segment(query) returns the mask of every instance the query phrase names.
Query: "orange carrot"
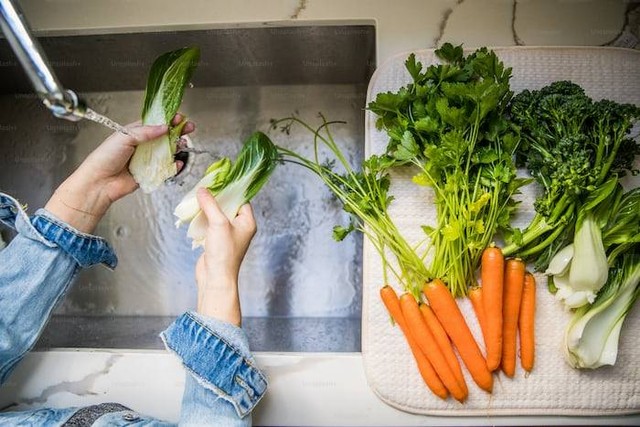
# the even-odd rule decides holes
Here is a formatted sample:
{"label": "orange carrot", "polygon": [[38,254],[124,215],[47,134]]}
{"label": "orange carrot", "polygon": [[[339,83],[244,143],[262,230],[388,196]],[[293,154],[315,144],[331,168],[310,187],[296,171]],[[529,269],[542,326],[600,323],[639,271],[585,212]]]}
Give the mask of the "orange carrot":
{"label": "orange carrot", "polygon": [[483,303],[482,298],[482,288],[478,286],[474,286],[469,289],[468,297],[470,300],[478,321],[483,337],[484,342],[486,347],[487,338],[486,333],[486,322]]}
{"label": "orange carrot", "polygon": [[481,276],[483,292],[483,298],[484,314],[486,326],[486,340],[487,366],[491,372],[495,370],[500,366],[500,361],[502,353],[503,331],[503,291],[504,269],[504,258],[500,249],[493,246],[484,249],[481,261]]}
{"label": "orange carrot", "polygon": [[441,280],[435,279],[424,285],[423,292],[427,298],[431,307],[450,338],[456,347],[464,363],[477,385],[488,392],[492,392],[493,378],[489,370],[477,344],[456,302],[449,291]]}
{"label": "orange carrot", "polygon": [[400,306],[408,328],[423,353],[428,359],[445,386],[456,400],[463,402],[467,396],[457,380],[424,319],[414,296],[408,293],[404,293],[400,298]]}
{"label": "orange carrot", "polygon": [[396,293],[392,287],[387,285],[381,288],[380,293],[383,302],[395,323],[399,326],[405,337],[416,361],[420,373],[425,383],[434,394],[443,399],[448,398],[448,393],[447,389],[442,382],[431,364],[425,355],[421,351],[411,333],[407,327],[406,322],[402,313],[398,297]]}
{"label": "orange carrot", "polygon": [[457,381],[464,391],[466,396],[468,394],[468,389],[457,357],[454,351],[450,340],[436,316],[427,304],[422,303],[418,305],[427,325],[431,331],[437,343]]}
{"label": "orange carrot", "polygon": [[525,265],[523,261],[519,259],[508,259],[505,264],[504,283],[503,310],[503,336],[502,357],[501,364],[503,372],[509,377],[513,377],[515,370],[517,342],[517,336],[518,322],[524,284],[525,274]]}
{"label": "orange carrot", "polygon": [[534,276],[528,272],[525,275],[523,292],[519,318],[520,351],[521,363],[522,367],[526,372],[530,372],[534,366],[535,343],[534,332],[536,296],[536,285]]}

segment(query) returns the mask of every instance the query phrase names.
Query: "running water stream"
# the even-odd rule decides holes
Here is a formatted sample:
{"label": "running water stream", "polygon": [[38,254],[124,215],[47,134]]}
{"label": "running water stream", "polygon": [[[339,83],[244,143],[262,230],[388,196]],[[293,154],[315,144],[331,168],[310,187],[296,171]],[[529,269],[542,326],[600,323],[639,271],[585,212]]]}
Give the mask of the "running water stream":
{"label": "running water stream", "polygon": [[88,119],[92,121],[103,125],[111,129],[129,136],[133,136],[125,127],[105,116],[100,114],[89,108],[87,108],[84,114],[84,118]]}

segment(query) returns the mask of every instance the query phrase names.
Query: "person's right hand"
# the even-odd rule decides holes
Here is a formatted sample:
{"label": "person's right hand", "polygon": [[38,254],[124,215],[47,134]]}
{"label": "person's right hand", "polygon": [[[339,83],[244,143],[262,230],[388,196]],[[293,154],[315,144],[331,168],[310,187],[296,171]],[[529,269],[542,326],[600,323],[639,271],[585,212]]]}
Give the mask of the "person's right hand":
{"label": "person's right hand", "polygon": [[199,189],[197,195],[199,204],[208,222],[205,243],[205,251],[198,261],[196,267],[196,279],[198,290],[197,312],[203,315],[211,317],[239,326],[241,322],[241,314],[238,291],[238,277],[241,263],[256,232],[256,224],[250,204],[246,204],[241,207],[238,214],[232,221],[228,220],[209,191],[205,189]]}

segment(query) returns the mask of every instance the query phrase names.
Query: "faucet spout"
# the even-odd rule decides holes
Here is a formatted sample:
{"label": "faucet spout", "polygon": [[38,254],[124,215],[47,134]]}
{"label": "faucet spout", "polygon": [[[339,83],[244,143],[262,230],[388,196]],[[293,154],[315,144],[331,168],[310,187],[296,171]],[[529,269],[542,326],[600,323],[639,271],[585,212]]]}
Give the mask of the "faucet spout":
{"label": "faucet spout", "polygon": [[36,92],[50,111],[57,117],[73,121],[77,121],[83,118],[86,112],[86,105],[73,91],[64,89],[51,68],[45,54],[37,40],[33,35],[20,7],[14,0],[0,0],[0,26],[4,34],[31,82]]}

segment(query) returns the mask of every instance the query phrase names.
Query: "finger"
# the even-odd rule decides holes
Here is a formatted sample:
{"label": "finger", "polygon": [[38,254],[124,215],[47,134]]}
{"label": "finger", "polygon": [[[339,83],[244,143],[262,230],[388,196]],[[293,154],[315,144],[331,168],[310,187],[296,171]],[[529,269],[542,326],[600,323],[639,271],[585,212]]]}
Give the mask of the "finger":
{"label": "finger", "polygon": [[248,202],[240,208],[236,217],[232,222],[234,227],[238,227],[251,234],[255,233],[257,228],[255,218],[252,207]]}
{"label": "finger", "polygon": [[184,126],[181,132],[181,135],[185,135],[191,133],[195,130],[195,125],[193,122],[189,121],[184,125]]}
{"label": "finger", "polygon": [[171,124],[172,126],[176,126],[181,123],[184,119],[184,117],[182,114],[178,113],[172,118]]}
{"label": "finger", "polygon": [[134,127],[128,128],[128,130],[136,141],[134,142],[137,144],[155,139],[167,133],[168,131],[168,125],[154,125],[152,126],[144,126]]}
{"label": "finger", "polygon": [[220,225],[225,224],[229,224],[228,220],[220,208],[218,204],[212,194],[207,190],[207,189],[201,188],[197,190],[197,196],[198,202],[201,208],[210,224],[216,224]]}
{"label": "finger", "polygon": [[178,160],[174,163],[176,164],[176,169],[177,173],[175,174],[180,173],[180,172],[183,168],[184,166],[184,162],[180,160]]}

